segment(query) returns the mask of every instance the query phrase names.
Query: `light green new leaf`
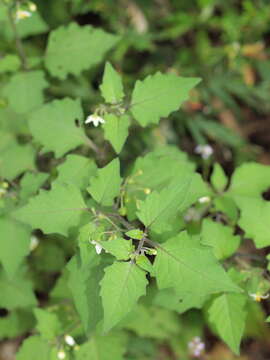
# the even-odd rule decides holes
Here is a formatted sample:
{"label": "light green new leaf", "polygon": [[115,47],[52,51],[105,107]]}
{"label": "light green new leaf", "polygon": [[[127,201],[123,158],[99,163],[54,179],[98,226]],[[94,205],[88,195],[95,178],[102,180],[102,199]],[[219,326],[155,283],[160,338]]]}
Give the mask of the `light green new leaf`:
{"label": "light green new leaf", "polygon": [[34,170],[35,168],[34,159],[35,161],[35,153],[34,149],[30,144],[24,145],[20,145],[15,141],[10,141],[7,146],[2,148],[0,144],[0,176],[9,180],[13,179],[22,173],[26,170]]}
{"label": "light green new leaf", "polygon": [[70,150],[86,142],[84,133],[81,127],[76,127],[75,120],[81,121],[83,118],[83,114],[80,102],[79,100],[74,100],[67,98],[59,100],[55,100],[43,106],[32,114],[31,115],[29,121],[29,125],[31,132],[35,139],[39,141],[43,146],[43,151],[54,151],[57,158],[60,157]]}
{"label": "light green new leaf", "polygon": [[214,166],[213,172],[211,176],[211,183],[214,188],[218,191],[223,191],[225,188],[228,182],[227,176],[226,175],[222,167],[217,163],[215,163]]}
{"label": "light green new leaf", "polygon": [[61,183],[72,183],[81,189],[85,189],[88,185],[90,176],[95,175],[97,167],[93,160],[79,155],[71,154],[66,156],[66,161],[57,167],[58,175],[55,181]]}
{"label": "light green new leaf", "polygon": [[51,360],[50,356],[51,350],[51,348],[48,342],[44,340],[39,336],[35,335],[27,338],[24,340],[16,355],[16,360],[36,360],[38,355],[39,360]]}
{"label": "light green new leaf", "polygon": [[158,193],[155,191],[150,194],[141,204],[137,215],[146,227],[152,227],[156,222],[158,226],[164,225],[163,231],[169,224],[167,222],[177,215],[177,213],[186,209],[200,197],[208,194],[208,189],[198,174],[189,174],[175,177],[171,184]]}
{"label": "light green new leaf", "polygon": [[246,297],[241,294],[224,294],[215,298],[211,304],[208,310],[209,316],[209,320],[216,330],[218,334],[231,349],[239,356],[239,349],[245,326],[246,316],[245,306],[246,304]]}
{"label": "light green new leaf", "polygon": [[104,313],[104,323],[103,327],[105,332],[109,331],[114,326],[131,311],[140,297],[145,294],[148,281],[146,279],[146,273],[140,269],[132,262],[116,262],[105,269],[105,275],[101,282],[101,294]]}
{"label": "light green new leaf", "polygon": [[69,273],[68,285],[71,291],[77,311],[80,316],[86,334],[95,329],[96,325],[102,318],[102,306],[100,294],[100,287],[99,283],[103,275],[103,265],[100,265],[100,257],[96,253],[93,247],[89,247],[89,252],[90,252],[87,264],[82,264],[78,256],[73,257],[67,266]]}
{"label": "light green new leaf", "polygon": [[118,73],[112,66],[108,61],[106,64],[104,73],[102,83],[100,86],[101,93],[103,97],[107,103],[115,104],[119,102],[123,99],[124,95],[122,82],[121,77]]}
{"label": "light green new leaf", "polygon": [[36,327],[39,332],[40,333],[42,338],[46,340],[53,340],[63,332],[62,326],[60,321],[56,314],[47,310],[39,308],[38,308],[33,311],[37,320],[37,323]]}
{"label": "light green new leaf", "polygon": [[30,250],[30,238],[31,232],[29,227],[22,224],[7,217],[2,217],[0,220],[1,237],[0,246],[0,260],[7,274],[11,277],[15,274],[21,264],[23,260],[28,254]]}
{"label": "light green new leaf", "polygon": [[122,238],[117,238],[112,240],[104,241],[100,241],[99,243],[102,247],[104,249],[108,252],[112,254],[114,256],[119,260],[128,260],[130,257],[131,253],[135,250],[131,240],[126,240]]}
{"label": "light green new leaf", "polygon": [[125,234],[129,237],[133,239],[141,240],[143,238],[144,234],[144,232],[142,230],[138,229],[134,229],[127,231]]}
{"label": "light green new leaf", "polygon": [[125,342],[126,344],[126,339],[123,333],[114,332],[113,334],[108,334],[105,336],[92,336],[90,340],[82,345],[76,353],[75,360],[83,360],[87,359],[96,360],[123,360],[126,349]]}
{"label": "light green new leaf", "polygon": [[95,200],[102,205],[109,206],[113,205],[113,201],[115,197],[119,195],[121,182],[122,180],[120,176],[120,163],[117,157],[104,167],[97,171],[97,176],[90,179],[90,185],[87,189],[88,191]]}
{"label": "light green new leaf", "polygon": [[240,290],[231,280],[228,276],[225,271],[215,258],[210,248],[200,245],[196,239],[190,238],[186,232],[182,232],[177,236],[169,240],[165,243],[158,247],[154,265],[154,270],[159,289],[170,288],[174,288],[176,294],[183,296],[183,294],[193,294],[202,297],[207,295],[224,291],[239,292]]}
{"label": "light green new leaf", "polygon": [[105,119],[105,123],[103,126],[105,139],[109,141],[113,147],[116,152],[116,153],[120,153],[129,133],[128,131],[130,124],[130,120],[128,116],[127,115],[117,116],[113,114],[109,114],[104,117]]}
{"label": "light green new leaf", "polygon": [[43,71],[37,70],[39,71],[33,71],[20,73],[13,75],[11,79],[4,89],[4,94],[7,98],[10,106],[15,112],[20,113],[25,113],[38,107],[44,102],[43,90],[48,87],[48,83],[45,79]]}
{"label": "light green new leaf", "polygon": [[86,26],[80,26],[75,23],[71,23],[67,26],[61,26],[51,32],[50,34],[46,51],[45,64],[50,74],[63,80],[70,74],[77,76],[84,70],[86,70],[100,62],[107,51],[111,49],[118,41],[119,37],[105,32],[100,29],[96,29],[88,25]]}
{"label": "light green new leaf", "polygon": [[35,306],[37,305],[37,301],[34,293],[32,284],[25,276],[25,271],[18,271],[12,279],[8,278],[6,274],[2,271],[0,274],[0,291],[1,295],[0,300],[0,307],[5,308],[9,310],[20,308]]}
{"label": "light green new leaf", "polygon": [[40,229],[45,233],[58,233],[67,236],[69,229],[79,225],[82,214],[85,210],[86,206],[79,190],[74,184],[61,184],[55,183],[50,191],[40,190],[39,194],[31,199],[27,204],[13,213],[15,218],[32,226],[33,229]]}
{"label": "light green new leaf", "polygon": [[240,237],[236,235],[233,235],[233,229],[220,223],[215,222],[209,219],[204,219],[201,232],[202,244],[212,246],[214,254],[218,260],[222,260],[227,258],[236,252],[240,244]]}
{"label": "light green new leaf", "polygon": [[200,82],[200,78],[185,78],[177,76],[173,74],[162,74],[158,72],[154,75],[150,75],[142,81],[138,80],[135,85],[132,95],[131,107],[131,111],[136,120],[143,126],[146,126],[152,123],[157,124],[161,117],[167,117],[172,112],[178,110],[181,104],[188,99],[189,91]]}

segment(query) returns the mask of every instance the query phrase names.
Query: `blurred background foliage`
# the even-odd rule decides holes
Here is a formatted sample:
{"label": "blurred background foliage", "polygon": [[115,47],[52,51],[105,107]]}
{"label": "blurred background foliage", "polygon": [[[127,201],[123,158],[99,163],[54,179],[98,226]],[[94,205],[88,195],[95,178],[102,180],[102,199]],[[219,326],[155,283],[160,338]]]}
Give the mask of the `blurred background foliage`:
{"label": "blurred background foliage", "polygon": [[[126,163],[154,148],[159,144],[175,144],[187,152],[200,164],[201,159],[193,153],[197,144],[211,144],[215,151],[213,159],[222,164],[228,174],[240,163],[254,159],[270,165],[270,123],[269,119],[270,61],[269,55],[270,33],[270,4],[268,0],[91,0],[35,0],[38,10],[33,16],[17,24],[18,36],[22,39],[29,69],[44,68],[43,59],[49,31],[75,20],[80,25],[89,24],[120,36],[120,40],[109,54],[108,58],[122,75],[127,89],[131,89],[135,81],[157,71],[174,73],[185,76],[201,77],[202,81],[191,94],[191,98],[180,111],[156,126],[143,129],[133,123],[130,136],[121,157]],[[149,321],[149,315],[141,303],[140,317],[130,322],[127,328],[136,335],[129,339],[129,359],[187,359],[185,350],[188,340],[203,333],[204,325],[201,313],[194,311],[185,314],[179,322],[170,311],[153,307],[152,319],[157,319],[154,325]],[[32,275],[39,298],[47,302],[49,290],[52,304],[67,290],[60,279],[52,289],[52,284],[73,250],[72,242],[66,243],[63,238],[49,236],[30,257],[29,262],[33,270]],[[30,135],[22,115],[18,126],[18,115],[10,110],[1,91],[20,66],[16,51],[14,33],[4,5],[0,3],[0,126],[15,134],[23,142],[27,142]],[[265,326],[261,308],[255,303],[250,306],[248,327],[245,333],[250,337],[244,341],[243,356],[236,357],[206,330],[207,353],[201,358],[210,360],[257,359],[269,359],[269,331]],[[91,113],[101,101],[98,89],[105,64],[101,63],[76,77],[70,76],[64,81],[46,75],[50,85],[46,90],[46,101],[66,96],[82,98],[85,114]],[[8,316],[0,310],[0,333],[3,338],[11,338],[25,334],[33,325],[33,319],[26,310],[17,310]],[[103,160],[113,156],[112,149],[105,145],[99,129],[93,129],[91,133],[95,143],[103,148],[103,155],[99,160],[101,165]],[[51,155],[44,155],[40,160],[39,169],[53,168],[55,161]],[[10,342],[3,342],[1,350],[2,355]],[[178,343],[173,336],[178,332],[182,335]],[[8,52],[10,58],[8,62],[1,61]],[[0,355],[0,359],[9,359]],[[166,345],[169,340],[170,348]]]}

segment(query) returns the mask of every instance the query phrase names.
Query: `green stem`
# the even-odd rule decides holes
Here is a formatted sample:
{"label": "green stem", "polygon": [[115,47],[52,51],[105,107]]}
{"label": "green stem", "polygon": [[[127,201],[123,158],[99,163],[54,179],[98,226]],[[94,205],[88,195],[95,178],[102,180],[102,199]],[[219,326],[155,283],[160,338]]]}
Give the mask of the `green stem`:
{"label": "green stem", "polygon": [[28,69],[27,60],[27,58],[24,50],[23,45],[18,33],[15,21],[13,16],[12,9],[10,6],[8,9],[8,15],[10,23],[11,26],[15,37],[15,42],[17,51],[19,56],[21,60],[22,66],[23,69],[26,70]]}

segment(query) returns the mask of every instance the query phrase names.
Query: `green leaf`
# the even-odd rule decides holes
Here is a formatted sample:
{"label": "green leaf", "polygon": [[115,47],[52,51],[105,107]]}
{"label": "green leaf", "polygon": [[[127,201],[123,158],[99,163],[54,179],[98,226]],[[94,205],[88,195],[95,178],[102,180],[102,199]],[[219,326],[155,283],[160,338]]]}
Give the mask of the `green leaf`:
{"label": "green leaf", "polygon": [[159,192],[153,191],[141,204],[139,210],[137,213],[138,217],[146,227],[151,227],[156,224],[160,227],[163,226],[163,231],[169,227],[168,221],[177,215],[177,213],[186,209],[199,198],[208,194],[208,189],[198,174],[188,174],[177,177],[168,186]]}
{"label": "green leaf", "polygon": [[218,191],[222,192],[225,188],[228,182],[228,181],[227,177],[222,167],[217,163],[215,163],[214,166],[213,172],[211,176],[211,183],[214,188]]}
{"label": "green leaf", "polygon": [[158,247],[154,265],[154,270],[159,289],[170,288],[174,288],[176,293],[181,295],[186,294],[193,294],[202,297],[207,295],[224,291],[239,292],[240,290],[231,280],[215,258],[210,248],[200,245],[196,239],[190,238],[186,232],[182,232],[177,236],[169,240],[165,243]]}
{"label": "green leaf", "polygon": [[231,184],[228,193],[235,199],[242,197],[260,197],[262,192],[268,189],[270,185],[270,166],[263,165],[258,163],[246,163],[236,169],[232,177]]}
{"label": "green leaf", "polygon": [[113,114],[108,114],[104,117],[105,119],[105,124],[103,125],[104,131],[104,135],[105,139],[109,141],[113,147],[116,152],[116,153],[120,153],[124,144],[129,133],[128,131],[130,124],[130,120],[128,116],[127,115],[117,116]]}
{"label": "green leaf", "polygon": [[137,81],[132,94],[131,111],[136,120],[140,123],[141,126],[146,126],[152,123],[157,124],[161,117],[166,117],[174,111],[178,110],[181,104],[188,99],[189,91],[201,81],[197,78],[185,78],[177,76],[173,74],[162,74],[158,72],[154,75],[151,75],[142,81]]}
{"label": "green leaf", "polygon": [[24,145],[20,145],[12,138],[4,133],[1,133],[0,158],[0,176],[9,180],[11,180],[15,178],[26,170],[32,170],[36,168],[34,163],[35,157],[35,153],[34,149],[30,144]]}
{"label": "green leaf", "polygon": [[37,324],[36,327],[39,332],[40,332],[41,336],[44,340],[54,340],[57,336],[61,334],[62,328],[60,321],[56,314],[44,309],[37,308],[34,311],[35,316],[37,320]]}
{"label": "green leaf", "polygon": [[144,234],[144,232],[142,230],[138,229],[132,229],[125,233],[127,236],[133,239],[141,240],[143,238]]}
{"label": "green leaf", "polygon": [[50,356],[51,348],[47,341],[45,341],[40,337],[36,335],[27,338],[24,340],[17,354],[16,355],[16,360],[35,360],[37,359],[37,355],[38,353],[39,360],[50,360]]}
{"label": "green leaf", "polygon": [[239,356],[239,352],[240,342],[244,332],[246,317],[245,304],[246,306],[246,297],[241,294],[224,294],[215,298],[211,304],[208,310],[210,323],[212,323],[218,334],[231,349]]}
{"label": "green leaf", "polygon": [[68,264],[69,276],[68,285],[71,291],[75,304],[77,310],[80,316],[85,332],[88,333],[93,330],[101,319],[103,314],[102,309],[101,297],[99,296],[100,288],[99,283],[103,275],[103,266],[100,265],[100,257],[95,252],[94,248],[90,247],[89,252],[88,263],[82,264],[78,256],[74,256]]}
{"label": "green leaf", "polygon": [[88,191],[95,200],[102,205],[109,206],[113,205],[113,201],[115,197],[119,195],[121,182],[122,180],[120,176],[120,163],[117,157],[104,167],[97,171],[97,176],[90,179],[90,185],[87,189]]}
{"label": "green leaf", "polygon": [[51,75],[59,78],[63,80],[70,74],[77,76],[84,70],[86,70],[100,62],[103,58],[106,52],[112,48],[118,41],[119,37],[105,32],[100,29],[96,29],[88,25],[86,26],[80,26],[75,23],[71,23],[67,26],[62,26],[51,32],[50,34],[46,51],[45,64]]}
{"label": "green leaf", "polygon": [[124,354],[126,351],[125,340],[125,336],[121,333],[114,332],[113,334],[109,334],[101,336],[94,335],[96,336],[91,337],[91,340],[83,344],[76,353],[75,360],[83,360],[87,359],[96,360],[113,360],[111,359],[120,360],[124,360]]}
{"label": "green leaf", "polygon": [[32,288],[32,284],[25,276],[25,271],[18,271],[12,279],[8,278],[6,274],[2,271],[0,274],[0,291],[1,295],[0,300],[0,307],[10,310],[17,308],[21,308],[25,307],[36,306],[37,305],[37,301]]}
{"label": "green leaf", "polygon": [[1,73],[10,72],[15,72],[19,70],[21,64],[20,60],[18,56],[13,54],[6,54],[0,61],[0,75]]}
{"label": "green leaf", "polygon": [[0,336],[2,339],[5,338],[14,338],[29,332],[34,328],[35,322],[34,318],[31,312],[19,309],[14,311],[14,310],[10,312],[5,316],[0,318]]}
{"label": "green leaf", "polygon": [[248,198],[239,198],[236,202],[241,211],[240,218],[238,224],[245,232],[245,237],[253,239],[257,248],[262,248],[270,245],[269,223],[270,221],[270,204],[268,201],[264,201],[260,199]]}
{"label": "green leaf", "polygon": [[54,151],[57,158],[60,157],[70,150],[80,145],[85,144],[86,140],[86,137],[81,127],[77,127],[74,120],[82,121],[83,115],[81,105],[79,100],[72,100],[68,98],[60,100],[55,100],[43,106],[32,114],[31,115],[29,121],[29,125],[31,132],[35,139],[43,145],[43,151]]}
{"label": "green leaf", "polygon": [[176,314],[168,310],[153,306],[145,306],[139,303],[134,310],[121,325],[123,325],[124,328],[135,332],[139,337],[146,338],[158,339],[164,341],[164,339],[169,339],[175,336],[179,336],[180,328],[180,324],[179,319]]}
{"label": "green leaf", "polygon": [[137,265],[142,269],[148,272],[152,275],[154,276],[153,272],[153,268],[152,264],[148,258],[144,255],[137,255],[135,259]]}
{"label": "green leaf", "polygon": [[126,200],[128,200],[125,204],[127,211],[128,219],[133,220],[137,219],[136,212],[139,208],[140,204],[138,200],[143,200],[148,196],[145,192],[147,189],[147,192],[155,190],[159,191],[168,186],[172,182],[175,177],[184,177],[194,172],[194,165],[188,161],[186,154],[173,146],[160,146],[153,151],[142,157],[137,158],[132,171],[129,176],[129,181],[125,184],[126,194]]}
{"label": "green leaf", "polygon": [[8,84],[4,89],[4,94],[7,98],[10,106],[15,112],[20,113],[26,113],[40,106],[44,101],[43,90],[48,87],[48,83],[45,79],[43,71],[37,70],[39,71],[33,71],[20,73],[13,75]]}
{"label": "green leaf", "polygon": [[99,243],[105,251],[109,252],[119,260],[128,260],[130,257],[131,253],[135,250],[131,240],[126,240],[122,238],[116,238],[111,240],[105,241],[100,241]]}
{"label": "green leaf", "polygon": [[174,290],[170,288],[166,288],[158,291],[154,299],[154,304],[165,308],[171,310],[175,311],[181,314],[185,312],[190,309],[201,309],[208,297],[202,296],[194,296],[194,293],[184,294],[185,295],[176,294]]}
{"label": "green leaf", "polygon": [[0,259],[3,266],[5,270],[10,277],[13,277],[16,272],[21,264],[23,260],[28,254],[30,250],[30,234],[31,236],[30,228],[18,222],[6,217],[2,217],[0,220],[1,237],[0,246]]}
{"label": "green leaf", "polygon": [[270,237],[268,229],[270,218],[270,203],[264,200],[262,196],[263,192],[269,189],[270,185],[270,167],[261,164],[253,163],[247,163],[236,169],[232,177],[231,185],[227,193],[228,196],[232,198],[240,210],[240,219],[238,223],[245,232],[246,237],[251,237],[254,241],[257,248],[265,247],[270,245]]}
{"label": "green leaf", "polygon": [[15,218],[32,226],[33,229],[40,229],[45,233],[58,233],[67,236],[69,229],[78,225],[80,221],[82,214],[85,210],[86,206],[79,189],[72,184],[61,184],[55,183],[50,191],[40,190],[39,194],[31,199],[27,204],[13,213]]}
{"label": "green leaf", "polygon": [[211,246],[215,255],[217,259],[222,260],[227,258],[236,252],[240,244],[240,236],[233,235],[234,230],[231,228],[220,223],[215,222],[209,219],[205,219],[202,226],[201,235],[202,240],[201,243],[205,245]]}
{"label": "green leaf", "polygon": [[119,102],[123,99],[124,95],[122,82],[121,77],[118,73],[112,66],[108,61],[105,66],[105,69],[103,77],[102,83],[100,86],[101,93],[104,99],[107,103],[115,104]]}
{"label": "green leaf", "polygon": [[137,267],[133,262],[116,262],[105,269],[105,275],[101,282],[101,294],[104,313],[104,323],[103,327],[105,332],[109,331],[113,327],[132,310],[139,298],[143,295],[145,295],[147,283],[148,283],[145,276],[145,272]]}
{"label": "green leaf", "polygon": [[28,172],[26,173],[25,173],[20,182],[20,200],[24,200],[31,196],[35,194],[47,179],[48,178],[48,174],[39,172],[40,173],[34,173]]}
{"label": "green leaf", "polygon": [[66,161],[57,167],[58,175],[55,181],[61,183],[72,183],[78,187],[84,190],[88,185],[90,176],[95,175],[97,167],[93,160],[85,157],[73,154],[71,154],[66,156]]}
{"label": "green leaf", "polygon": [[41,241],[38,246],[34,253],[32,258],[32,262],[35,267],[35,271],[45,272],[50,273],[56,273],[61,271],[64,267],[66,263],[65,253],[63,247],[61,247],[55,242]]}

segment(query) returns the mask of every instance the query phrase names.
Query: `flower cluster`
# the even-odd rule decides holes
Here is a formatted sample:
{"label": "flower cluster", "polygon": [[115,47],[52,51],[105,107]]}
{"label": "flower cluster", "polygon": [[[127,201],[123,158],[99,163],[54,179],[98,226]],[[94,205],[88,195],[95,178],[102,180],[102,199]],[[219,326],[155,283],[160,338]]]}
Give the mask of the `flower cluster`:
{"label": "flower cluster", "polygon": [[188,348],[191,356],[196,357],[200,357],[203,353],[205,349],[205,345],[202,341],[200,337],[196,336],[188,343]]}

